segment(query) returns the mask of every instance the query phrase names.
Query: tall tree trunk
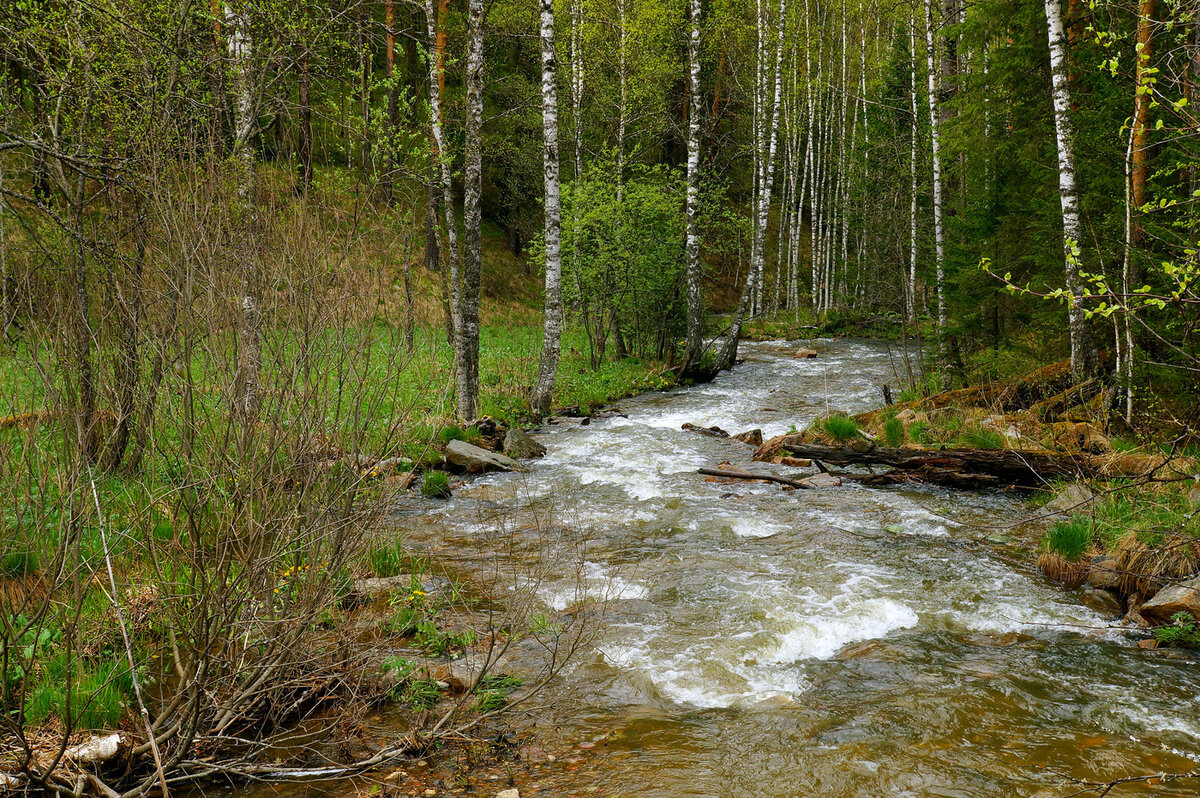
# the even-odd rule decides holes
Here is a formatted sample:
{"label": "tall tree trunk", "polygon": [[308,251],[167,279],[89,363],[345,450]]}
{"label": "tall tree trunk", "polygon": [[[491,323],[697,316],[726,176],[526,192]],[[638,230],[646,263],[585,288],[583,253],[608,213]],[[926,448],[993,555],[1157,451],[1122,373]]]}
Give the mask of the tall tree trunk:
{"label": "tall tree trunk", "polygon": [[542,98],[543,105],[544,231],[546,265],[544,335],[537,379],[533,392],[531,403],[534,413],[540,417],[547,415],[550,411],[558,363],[563,325],[563,315],[561,281],[562,270],[561,247],[561,213],[558,140],[558,115],[556,85],[556,61],[553,0],[541,0]]}
{"label": "tall tree trunk", "polygon": [[252,198],[255,165],[252,139],[257,130],[257,116],[254,99],[252,52],[248,20],[244,12],[236,13],[230,3],[226,3],[226,23],[229,30],[228,48],[235,75],[235,122],[234,155],[239,164],[238,192],[243,204],[240,259],[243,263],[241,314],[239,337],[236,409],[242,420],[242,448],[248,447],[258,413],[262,350],[261,321],[261,302],[258,286],[257,252],[252,239],[256,216]]}
{"label": "tall tree trunk", "polygon": [[212,61],[209,68],[209,90],[211,106],[212,131],[210,136],[214,158],[221,159],[225,154],[227,130],[226,117],[227,97],[225,87],[224,59],[226,47],[222,39],[222,22],[226,14],[222,7],[222,0],[210,0],[210,10],[212,17]]}
{"label": "tall tree trunk", "polygon": [[380,179],[381,193],[386,203],[391,204],[393,200],[393,173],[395,169],[395,160],[392,154],[395,150],[395,139],[400,131],[398,94],[399,86],[395,74],[396,50],[396,27],[395,0],[385,0],[385,76],[387,88],[387,134],[385,138],[385,149],[386,155],[383,174]]}
{"label": "tall tree trunk", "polygon": [[[782,55],[785,38],[782,25],[786,17],[787,0],[779,0],[779,24],[774,58],[773,93],[769,94],[764,85],[759,104],[763,121],[761,138],[755,154],[756,173],[760,176],[755,197],[751,261],[745,286],[717,363],[720,368],[730,368],[735,363],[740,332],[753,298],[757,296],[763,268],[766,227],[770,204],[782,90],[781,85]],[[765,84],[770,75],[765,66],[760,70]],[[765,18],[759,20],[760,32],[767,24]],[[768,119],[766,112],[768,105],[772,110]]]}
{"label": "tall tree trunk", "polygon": [[371,180],[371,130],[370,85],[372,61],[369,35],[370,15],[370,7],[364,2],[358,5],[359,81],[359,95],[362,130],[361,166],[363,178],[369,186]]}
{"label": "tall tree trunk", "polygon": [[935,266],[939,332],[944,332],[947,322],[944,277],[944,252],[945,242],[943,218],[943,185],[940,152],[940,137],[937,57],[935,31],[931,0],[924,0],[928,78],[928,100],[930,112],[931,148],[933,171],[933,208],[935,239]]}
{"label": "tall tree trunk", "polygon": [[[1149,202],[1150,146],[1149,112],[1153,97],[1153,78],[1151,73],[1154,43],[1153,36],[1156,0],[1140,0],[1137,27],[1137,51],[1134,113],[1132,123],[1133,141],[1131,187],[1134,209],[1131,234],[1134,247],[1142,246],[1144,238],[1140,209]],[[1132,280],[1136,283],[1139,279],[1136,268]]]}
{"label": "tall tree trunk", "polygon": [[[433,0],[425,0],[426,19],[428,40],[433,46],[435,57],[430,59],[429,87],[430,103],[430,121],[432,134],[434,165],[440,175],[441,182],[440,191],[443,207],[446,230],[446,260],[448,264],[448,276],[442,279],[449,282],[448,291],[443,291],[444,302],[449,304],[448,337],[457,354],[461,327],[460,306],[460,275],[457,219],[455,214],[451,157],[446,149],[443,132],[441,100],[444,86],[445,26],[438,26],[439,18],[434,12]],[[436,221],[431,226],[436,250]],[[430,251],[427,232],[427,259]]]}
{"label": "tall tree trunk", "polygon": [[625,146],[628,118],[627,33],[626,0],[618,0],[618,27],[619,42],[618,65],[619,99],[616,162],[617,174],[617,198],[619,205],[623,200],[624,192]]}
{"label": "tall tree trunk", "polygon": [[688,0],[690,29],[688,55],[690,110],[688,121],[686,206],[686,312],[687,348],[685,358],[685,369],[699,364],[703,345],[704,311],[702,291],[702,268],[697,220],[699,201],[700,131],[701,96],[700,87],[700,28],[701,0]]}
{"label": "tall tree trunk", "polygon": [[1079,379],[1094,372],[1096,357],[1087,325],[1086,315],[1081,305],[1084,287],[1079,271],[1079,255],[1082,227],[1075,167],[1073,126],[1070,117],[1070,100],[1067,59],[1060,0],[1045,0],[1044,4],[1047,26],[1053,88],[1052,92],[1058,153],[1059,190],[1062,212],[1066,286],[1068,293],[1068,308],[1072,371]]}
{"label": "tall tree trunk", "polygon": [[468,0],[468,46],[466,70],[466,110],[464,188],[464,247],[459,334],[457,340],[458,391],[457,400],[458,414],[463,421],[475,419],[478,410],[480,321],[479,312],[482,248],[481,234],[482,116],[484,21],[484,0]]}
{"label": "tall tree trunk", "polygon": [[910,83],[911,144],[910,163],[910,255],[907,300],[907,318],[910,323],[914,323],[916,315],[916,281],[918,250],[917,225],[918,217],[918,155],[919,127],[917,89],[917,50],[915,11],[910,21],[910,44],[911,48]]}

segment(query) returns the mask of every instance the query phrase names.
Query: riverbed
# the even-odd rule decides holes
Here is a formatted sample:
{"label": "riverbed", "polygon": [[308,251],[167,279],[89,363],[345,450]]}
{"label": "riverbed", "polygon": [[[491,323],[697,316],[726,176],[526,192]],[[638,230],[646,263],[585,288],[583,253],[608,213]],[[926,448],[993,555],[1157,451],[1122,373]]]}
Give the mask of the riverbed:
{"label": "riverbed", "polygon": [[[1078,791],[1066,779],[1098,780],[1192,767],[1200,737],[1200,674],[1191,655],[1140,650],[1111,613],[1091,607],[1080,592],[1053,585],[1034,568],[1018,522],[1032,512],[1027,495],[847,484],[823,490],[784,491],[777,485],[708,482],[695,470],[723,462],[754,469],[751,446],[683,431],[683,422],[777,435],[831,410],[857,412],[879,405],[882,383],[898,384],[899,356],[882,343],[822,340],[817,359],[796,359],[794,342],[744,344],[745,363],[709,384],[643,396],[620,404],[623,416],[546,426],[538,436],[549,452],[524,475],[495,475],[473,482],[448,503],[403,512],[411,540],[467,574],[493,558],[497,524],[521,526],[524,512],[569,529],[578,566],[539,576],[537,594],[549,610],[566,611],[590,602],[605,605],[605,629],[558,683],[554,732],[564,738],[602,741],[602,765],[559,774],[548,794],[597,793],[622,796],[1065,795]],[[1195,795],[1196,785],[1134,785],[1114,794]],[[804,473],[775,466],[780,475]]]}

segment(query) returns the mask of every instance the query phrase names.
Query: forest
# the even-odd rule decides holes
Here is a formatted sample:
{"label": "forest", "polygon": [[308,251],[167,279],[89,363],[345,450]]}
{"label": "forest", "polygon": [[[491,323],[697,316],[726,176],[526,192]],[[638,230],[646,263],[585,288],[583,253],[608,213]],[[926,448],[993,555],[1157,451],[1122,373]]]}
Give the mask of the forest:
{"label": "forest", "polygon": [[[573,590],[592,590],[586,546],[535,499],[488,523],[489,567],[438,562],[439,543],[414,532],[483,468],[476,447],[526,456],[524,429],[564,419],[605,424],[605,406],[642,395],[736,385],[769,341],[807,342],[841,381],[870,373],[872,405],[833,396],[757,436],[754,461],[787,467],[888,466],[894,482],[1055,492],[1077,478],[1088,482],[1055,525],[1032,532],[1026,552],[1056,584],[1110,592],[1126,622],[1155,626],[1153,646],[1200,647],[1200,533],[1197,455],[1200,451],[1200,2],[1196,0],[832,0],[28,0],[10,0],[0,8],[0,789],[59,795],[165,795],[200,785],[357,778],[448,746],[483,745],[605,634],[592,614],[546,610],[538,587],[568,572]],[[320,756],[282,756],[271,740],[306,724],[320,726]],[[413,716],[404,734],[357,736],[383,704],[405,706]],[[841,340],[885,342],[888,373],[841,355]],[[520,680],[495,667],[525,645],[550,654]],[[1076,770],[1077,790],[1143,784],[1146,777]],[[703,473],[737,485],[763,476],[749,461]],[[1180,613],[1138,612],[1168,590],[1184,591]],[[420,503],[422,515],[396,522],[397,501]],[[694,418],[712,440],[723,416]],[[781,387],[793,374],[790,356],[774,369]],[[857,471],[837,477],[886,491]]]}

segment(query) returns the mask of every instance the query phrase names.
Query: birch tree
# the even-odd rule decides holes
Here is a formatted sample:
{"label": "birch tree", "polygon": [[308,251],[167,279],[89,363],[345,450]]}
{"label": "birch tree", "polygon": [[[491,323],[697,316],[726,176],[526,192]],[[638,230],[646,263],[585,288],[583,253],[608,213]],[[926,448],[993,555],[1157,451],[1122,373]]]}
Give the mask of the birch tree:
{"label": "birch tree", "polygon": [[561,210],[559,177],[558,122],[556,83],[556,61],[553,0],[541,0],[541,38],[544,196],[545,282],[545,308],[543,342],[538,374],[531,401],[533,412],[539,416],[549,414],[559,357],[563,323],[561,235]]}
{"label": "birch tree", "polygon": [[1072,371],[1078,379],[1093,373],[1095,366],[1095,355],[1087,326],[1086,314],[1081,304],[1084,292],[1079,259],[1082,230],[1075,165],[1073,124],[1069,114],[1071,105],[1066,47],[1060,0],[1044,0],[1051,68],[1053,101],[1058,160],[1059,195],[1062,213],[1063,239]]}
{"label": "birch tree", "polygon": [[[438,16],[435,12],[433,0],[425,0],[427,39],[430,52],[429,66],[430,125],[432,134],[435,169],[441,181],[441,193],[446,229],[446,256],[449,266],[449,338],[455,349],[457,359],[461,322],[460,281],[460,256],[458,243],[457,222],[453,204],[453,182],[452,167],[444,136],[442,120],[442,93],[444,78],[445,39],[438,29]],[[436,197],[430,196],[430,213],[435,215]],[[436,222],[433,227],[436,245]]]}
{"label": "birch tree", "polygon": [[685,248],[687,295],[686,299],[687,329],[685,365],[699,364],[703,342],[703,325],[702,266],[700,258],[697,219],[699,200],[700,125],[701,103],[700,80],[700,30],[701,0],[689,0],[689,88],[690,108],[688,122],[686,207],[686,241]]}
{"label": "birch tree", "polygon": [[930,132],[933,185],[932,191],[935,240],[935,265],[938,323],[938,329],[944,332],[947,322],[944,276],[944,252],[945,240],[943,220],[943,183],[940,150],[940,134],[938,100],[938,77],[935,30],[931,0],[924,0],[927,59],[928,102],[930,114]]}
{"label": "birch tree", "polygon": [[482,249],[481,223],[483,66],[484,0],[468,0],[468,45],[466,71],[466,107],[464,183],[464,255],[460,290],[459,331],[456,340],[457,382],[457,407],[459,418],[469,422],[477,416],[479,384],[478,378],[480,321],[479,310]]}

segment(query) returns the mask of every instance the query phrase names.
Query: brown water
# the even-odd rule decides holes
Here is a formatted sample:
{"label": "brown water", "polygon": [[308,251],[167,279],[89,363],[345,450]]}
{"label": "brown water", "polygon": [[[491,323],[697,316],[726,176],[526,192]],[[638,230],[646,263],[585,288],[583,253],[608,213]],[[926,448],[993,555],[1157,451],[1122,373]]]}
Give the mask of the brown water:
{"label": "brown water", "polygon": [[[592,766],[559,768],[552,779],[522,786],[522,795],[705,796],[1062,796],[1079,793],[1066,779],[1100,779],[1192,768],[1200,746],[1200,673],[1191,654],[1141,651],[1111,617],[1087,606],[1081,593],[1051,585],[1033,566],[1029,551],[995,538],[995,529],[1030,512],[1021,495],[845,485],[831,490],[784,492],[777,485],[708,483],[694,471],[724,461],[750,468],[751,447],[681,431],[684,421],[738,432],[759,426],[767,436],[802,426],[827,408],[856,412],[878,404],[879,383],[896,381],[886,347],[872,342],[821,342],[818,360],[792,359],[797,343],[746,344],[746,363],[710,384],[622,402],[626,415],[581,426],[549,427],[539,436],[550,452],[525,475],[494,475],[473,483],[449,502],[406,504],[397,515],[411,542],[467,574],[494,563],[489,523],[498,512],[517,519],[529,508],[555,507],[560,520],[590,536],[582,564],[585,594],[609,599],[605,631],[564,677],[554,715],[556,736],[571,741],[601,739]],[[537,593],[550,610],[571,610],[581,599],[577,581],[564,574],[540,584]],[[1110,795],[1196,795],[1200,783],[1123,786]]]}

